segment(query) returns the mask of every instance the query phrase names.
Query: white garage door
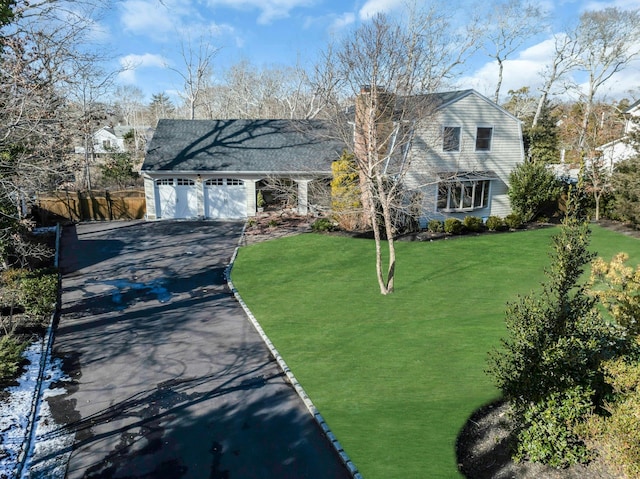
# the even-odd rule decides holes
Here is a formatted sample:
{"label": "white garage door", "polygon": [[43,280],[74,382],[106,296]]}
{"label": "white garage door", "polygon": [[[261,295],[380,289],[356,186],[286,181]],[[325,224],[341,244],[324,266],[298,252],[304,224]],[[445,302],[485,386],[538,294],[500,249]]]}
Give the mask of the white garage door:
{"label": "white garage door", "polygon": [[206,180],[205,185],[205,217],[210,218],[227,218],[232,219],[247,217],[246,206],[246,192],[243,180],[223,178],[214,178]]}
{"label": "white garage door", "polygon": [[178,218],[192,218],[198,216],[197,199],[197,194],[194,180],[186,178],[163,178],[156,180],[156,199],[157,217],[165,219]]}

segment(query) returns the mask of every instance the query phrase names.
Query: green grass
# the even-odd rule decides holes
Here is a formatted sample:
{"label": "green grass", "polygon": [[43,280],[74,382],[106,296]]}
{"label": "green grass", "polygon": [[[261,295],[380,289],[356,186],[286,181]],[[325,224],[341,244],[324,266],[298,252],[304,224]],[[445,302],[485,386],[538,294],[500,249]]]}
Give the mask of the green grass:
{"label": "green grass", "polygon": [[[241,249],[232,274],[234,284],[366,479],[419,477],[440,478],[458,477],[455,453],[455,439],[469,416],[477,408],[500,395],[485,372],[487,353],[505,333],[504,318],[505,304],[537,287],[544,278],[543,269],[549,264],[549,244],[554,228],[534,231],[466,237],[453,240],[419,243],[397,242],[398,265],[395,294],[381,296],[375,279],[373,242],[365,240],[309,234],[266,242]],[[592,248],[608,260],[617,251],[627,251],[636,262],[640,257],[640,241],[594,226]]]}

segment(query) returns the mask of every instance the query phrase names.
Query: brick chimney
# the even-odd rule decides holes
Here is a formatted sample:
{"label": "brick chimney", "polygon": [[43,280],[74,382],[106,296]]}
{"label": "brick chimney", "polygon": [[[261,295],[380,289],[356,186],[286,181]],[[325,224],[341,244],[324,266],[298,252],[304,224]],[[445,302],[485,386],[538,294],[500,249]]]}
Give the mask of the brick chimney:
{"label": "brick chimney", "polygon": [[[393,117],[395,105],[395,95],[378,86],[374,88],[370,85],[363,85],[355,100],[354,141],[354,153],[359,164],[360,182],[363,209],[365,213],[370,211],[372,203],[371,195],[367,187],[369,183],[366,174],[367,165],[375,164],[380,167],[379,161],[388,154],[391,136],[394,128]],[[365,214],[362,219],[362,224],[370,226],[369,216]]]}

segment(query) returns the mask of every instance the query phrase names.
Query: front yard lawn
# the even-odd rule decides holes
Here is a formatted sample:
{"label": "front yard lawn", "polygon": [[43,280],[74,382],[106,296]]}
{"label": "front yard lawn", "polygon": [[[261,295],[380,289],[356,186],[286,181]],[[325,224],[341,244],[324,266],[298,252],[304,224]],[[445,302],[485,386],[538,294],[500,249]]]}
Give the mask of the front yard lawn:
{"label": "front yard lawn", "polygon": [[[398,263],[395,294],[380,296],[374,273],[374,244],[368,240],[310,234],[280,239],[242,248],[232,273],[234,284],[366,479],[420,477],[446,478],[458,477],[454,441],[467,419],[476,409],[498,397],[498,392],[484,372],[487,354],[504,333],[504,304],[537,287],[544,278],[543,269],[548,263],[550,238],[556,228],[503,234],[491,234],[430,242],[397,242]],[[640,241],[594,226],[591,247],[607,260],[617,251],[626,251],[636,263],[640,257]]]}

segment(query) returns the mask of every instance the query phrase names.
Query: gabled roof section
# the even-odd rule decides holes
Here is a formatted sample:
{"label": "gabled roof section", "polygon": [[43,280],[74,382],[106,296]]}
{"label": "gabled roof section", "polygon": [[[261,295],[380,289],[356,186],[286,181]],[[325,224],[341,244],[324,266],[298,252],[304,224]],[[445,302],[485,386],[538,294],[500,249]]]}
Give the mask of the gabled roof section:
{"label": "gabled roof section", "polygon": [[483,95],[472,89],[468,89],[466,90],[454,91],[430,94],[426,97],[433,96],[433,101],[436,109],[443,109],[471,95],[475,96],[506,115],[518,122],[522,122],[518,118],[502,107]]}
{"label": "gabled roof section", "polygon": [[200,172],[204,171],[270,173],[331,173],[331,162],[338,159],[345,145],[331,138],[329,124],[320,120],[175,120],[163,119],[158,122],[156,130],[149,144],[141,171],[155,172],[168,171]]}

